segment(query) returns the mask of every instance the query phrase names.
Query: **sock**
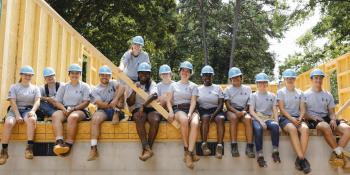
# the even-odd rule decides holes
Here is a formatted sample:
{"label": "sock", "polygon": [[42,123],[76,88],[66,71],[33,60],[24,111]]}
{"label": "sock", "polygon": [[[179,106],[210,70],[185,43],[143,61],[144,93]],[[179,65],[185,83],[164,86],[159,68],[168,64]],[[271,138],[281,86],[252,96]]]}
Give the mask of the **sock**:
{"label": "sock", "polygon": [[237,141],[231,141],[231,144],[237,144]]}
{"label": "sock", "polygon": [[263,157],[263,152],[264,151],[260,150],[258,152],[257,150],[258,156],[259,157]]}
{"label": "sock", "polygon": [[56,136],[56,141],[59,140],[63,140],[63,136]]}
{"label": "sock", "polygon": [[8,147],[8,144],[2,144],[2,148],[5,149],[9,148]]}
{"label": "sock", "polygon": [[343,148],[338,146],[338,147],[335,148],[334,151],[337,155],[341,155],[343,151]]}
{"label": "sock", "polygon": [[220,143],[216,145],[221,146],[223,145]]}
{"label": "sock", "polygon": [[184,147],[184,151],[188,151],[188,147]]}
{"label": "sock", "polygon": [[71,148],[73,145],[73,141],[68,141],[70,142],[65,142],[65,144],[66,144]]}
{"label": "sock", "polygon": [[278,152],[278,147],[274,146],[273,147],[273,152]]}
{"label": "sock", "polygon": [[34,141],[32,140],[28,140],[27,143],[29,145],[33,145],[34,143]]}
{"label": "sock", "polygon": [[96,146],[97,144],[97,139],[91,139],[91,146]]}

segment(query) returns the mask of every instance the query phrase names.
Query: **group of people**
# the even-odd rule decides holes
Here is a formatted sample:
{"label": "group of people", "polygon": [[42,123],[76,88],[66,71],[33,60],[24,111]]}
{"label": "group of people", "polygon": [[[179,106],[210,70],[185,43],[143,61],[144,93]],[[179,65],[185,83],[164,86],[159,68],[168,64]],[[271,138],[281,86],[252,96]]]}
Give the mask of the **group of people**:
{"label": "group of people", "polygon": [[[271,133],[272,149],[272,158],[275,163],[281,163],[279,152],[279,138],[281,129],[288,133],[296,155],[295,168],[308,174],[311,170],[310,164],[305,156],[307,151],[309,136],[309,129],[317,129],[322,133],[327,143],[332,149],[330,160],[332,165],[350,168],[350,163],[343,152],[350,138],[350,127],[343,121],[337,119],[340,113],[335,113],[335,104],[332,95],[321,88],[325,74],[319,69],[313,70],[310,75],[312,87],[304,92],[295,87],[296,72],[291,69],[285,70],[282,75],[286,86],[278,90],[277,95],[268,91],[269,76],[264,73],[256,74],[255,81],[258,90],[254,94],[249,86],[243,85],[242,73],[239,68],[233,67],[229,70],[228,75],[231,84],[223,91],[219,85],[213,84],[214,72],[213,68],[208,65],[204,66],[200,73],[203,84],[199,86],[190,81],[193,71],[193,65],[188,61],[181,62],[179,71],[180,81],[172,81],[172,69],[167,65],[163,65],[158,69],[162,81],[157,84],[152,80],[150,60],[147,53],[143,51],[144,41],[141,36],[137,36],[132,39],[132,46],[122,57],[118,71],[123,72],[135,82],[136,86],[142,89],[149,95],[146,101],[123,82],[111,79],[112,71],[107,65],[99,68],[100,83],[93,88],[81,81],[82,69],[78,64],[72,64],[68,69],[69,83],[56,82],[55,71],[51,68],[45,68],[43,73],[46,84],[40,88],[30,83],[35,71],[29,66],[25,66],[20,69],[20,81],[10,87],[8,98],[11,104],[6,117],[1,142],[0,164],[5,164],[8,157],[8,145],[12,129],[17,123],[26,122],[28,143],[25,152],[25,158],[33,159],[33,149],[35,125],[38,111],[52,118],[52,124],[56,142],[53,152],[59,156],[67,156],[72,149],[79,121],[91,119],[91,149],[88,157],[88,161],[95,160],[98,156],[97,146],[101,122],[109,121],[116,125],[124,116],[121,110],[127,104],[132,112],[132,119],[136,124],[137,133],[141,141],[142,147],[142,152],[138,159],[145,161],[153,156],[152,148],[162,117],[150,104],[153,100],[159,103],[169,112],[168,121],[178,120],[184,148],[184,161],[187,167],[193,169],[195,163],[200,159],[195,152],[195,146],[199,130],[202,138],[201,148],[204,156],[212,155],[207,142],[210,123],[214,121],[217,127],[217,143],[215,151],[215,157],[221,159],[223,155],[223,141],[225,129],[224,124],[226,119],[230,121],[230,127],[231,153],[233,157],[240,157],[237,140],[237,126],[240,121],[244,124],[247,143],[245,153],[250,158],[257,158],[257,162],[260,167],[267,167],[263,152],[263,132],[268,129]],[[97,106],[97,111],[90,116],[87,108],[90,102]],[[67,122],[67,139],[63,137],[63,122]],[[151,127],[147,133],[145,125],[147,121]],[[338,142],[332,134],[336,134],[341,137]]]}

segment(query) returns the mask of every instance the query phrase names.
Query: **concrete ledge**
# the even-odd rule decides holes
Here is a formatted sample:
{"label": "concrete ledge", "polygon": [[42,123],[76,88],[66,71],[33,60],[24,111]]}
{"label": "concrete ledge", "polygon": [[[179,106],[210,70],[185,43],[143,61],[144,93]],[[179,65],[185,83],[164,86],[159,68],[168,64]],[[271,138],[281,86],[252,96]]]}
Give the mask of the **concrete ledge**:
{"label": "concrete ledge", "polygon": [[[120,122],[118,125],[113,125],[107,121],[101,124],[101,130],[100,141],[138,141],[139,139],[137,134],[135,122],[131,121]],[[158,142],[159,141],[181,140],[181,132],[171,125],[166,122],[161,122],[157,138]],[[36,142],[49,142],[54,141],[53,131],[51,122],[38,122],[36,130],[35,139]],[[86,141],[90,139],[90,121],[84,121],[79,123],[77,136],[75,140]],[[26,140],[26,124],[19,124],[14,127],[12,134],[11,140]],[[240,122],[238,126],[238,131],[237,135],[238,141],[245,141],[245,134],[244,125]],[[208,138],[212,141],[217,139],[216,124],[212,123],[210,127]],[[229,142],[230,138],[229,127],[229,122],[225,122],[225,131],[224,140]],[[310,135],[312,136],[319,135],[316,130],[310,130]],[[3,122],[0,125],[0,135],[3,131]],[[66,134],[66,124],[64,124],[64,129]],[[281,131],[281,135],[285,135],[287,134]],[[269,135],[268,130],[264,135]],[[201,139],[200,133],[197,140]]]}

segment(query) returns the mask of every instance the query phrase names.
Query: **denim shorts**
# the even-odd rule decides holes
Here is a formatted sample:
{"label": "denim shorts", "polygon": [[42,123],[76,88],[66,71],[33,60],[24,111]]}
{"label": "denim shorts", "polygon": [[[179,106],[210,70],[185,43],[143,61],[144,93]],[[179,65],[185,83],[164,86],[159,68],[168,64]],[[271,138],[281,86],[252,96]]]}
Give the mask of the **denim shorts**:
{"label": "denim shorts", "polygon": [[[18,109],[21,116],[23,119],[27,114],[28,113],[32,110],[30,108],[26,108],[24,109]],[[15,112],[11,109],[10,109],[7,114],[6,117],[6,118],[9,117],[16,117]]]}
{"label": "denim shorts", "polygon": [[39,109],[42,114],[48,117],[51,117],[53,113],[57,111],[57,109],[51,104],[45,101],[41,101],[40,104]]}
{"label": "denim shorts", "polygon": [[[282,115],[280,115],[279,118],[279,124],[282,129],[289,123],[292,123],[288,118]],[[297,119],[299,116],[291,116]]]}
{"label": "denim shorts", "polygon": [[[115,110],[113,109],[98,109],[97,112],[103,112],[105,113],[107,117],[106,121],[112,121]],[[121,112],[120,111],[119,119],[121,120],[125,118],[124,114]]]}

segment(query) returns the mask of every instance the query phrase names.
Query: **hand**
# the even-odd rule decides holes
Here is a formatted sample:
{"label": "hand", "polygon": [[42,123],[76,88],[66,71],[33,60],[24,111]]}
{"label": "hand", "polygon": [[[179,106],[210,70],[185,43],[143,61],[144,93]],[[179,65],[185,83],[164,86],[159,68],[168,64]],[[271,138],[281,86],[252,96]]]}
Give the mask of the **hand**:
{"label": "hand", "polygon": [[70,112],[69,112],[65,109],[62,111],[66,118],[67,117],[70,115]]}
{"label": "hand", "polygon": [[321,117],[315,116],[313,117],[315,121],[319,122],[323,122],[324,121]]}
{"label": "hand", "polygon": [[210,116],[210,120],[208,121],[212,122],[214,119],[215,117],[212,113]]}
{"label": "hand", "polygon": [[112,100],[109,105],[109,108],[113,108],[117,106],[117,101]]}
{"label": "hand", "polygon": [[236,114],[237,117],[239,118],[243,117],[246,113],[245,111],[238,111]]}
{"label": "hand", "polygon": [[192,113],[188,113],[188,114],[187,116],[190,121],[192,118]]}
{"label": "hand", "polygon": [[301,121],[293,117],[292,117],[290,121],[297,127],[299,127],[301,123]]}
{"label": "hand", "polygon": [[259,121],[264,130],[268,129],[267,128],[267,126],[265,122],[261,121]]}
{"label": "hand", "polygon": [[36,115],[34,111],[30,111],[29,113],[28,111],[28,117],[34,117]]}
{"label": "hand", "polygon": [[331,119],[330,124],[331,129],[334,131],[336,130],[337,126],[336,120],[335,119]]}
{"label": "hand", "polygon": [[17,123],[23,123],[24,120],[23,119],[21,116],[16,116],[15,118]]}
{"label": "hand", "polygon": [[116,69],[118,73],[119,73],[123,72],[118,66]]}
{"label": "hand", "polygon": [[135,83],[136,87],[140,88],[141,86],[140,82],[137,82]]}
{"label": "hand", "polygon": [[171,124],[174,120],[175,114],[173,112],[169,112],[168,120]]}

